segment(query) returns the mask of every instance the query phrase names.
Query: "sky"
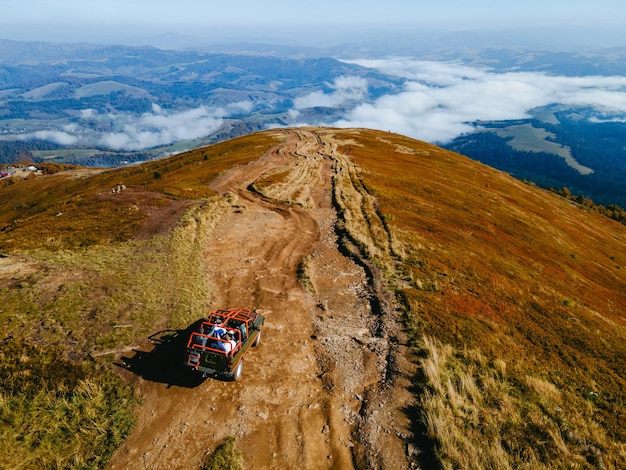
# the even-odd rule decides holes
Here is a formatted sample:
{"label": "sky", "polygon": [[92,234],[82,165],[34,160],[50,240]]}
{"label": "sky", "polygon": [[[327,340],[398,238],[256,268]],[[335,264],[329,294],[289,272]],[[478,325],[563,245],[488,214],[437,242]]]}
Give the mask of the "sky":
{"label": "sky", "polygon": [[0,38],[26,40],[87,40],[107,37],[119,37],[122,31],[149,34],[177,33],[186,34],[208,34],[236,29],[240,32],[246,30],[259,30],[279,32],[283,28],[314,31],[318,28],[357,27],[424,27],[461,29],[487,27],[519,27],[525,25],[543,25],[562,24],[566,25],[617,24],[626,22],[626,3],[622,0],[528,0],[514,3],[497,0],[317,0],[313,1],[259,0],[216,1],[204,0],[0,0]]}

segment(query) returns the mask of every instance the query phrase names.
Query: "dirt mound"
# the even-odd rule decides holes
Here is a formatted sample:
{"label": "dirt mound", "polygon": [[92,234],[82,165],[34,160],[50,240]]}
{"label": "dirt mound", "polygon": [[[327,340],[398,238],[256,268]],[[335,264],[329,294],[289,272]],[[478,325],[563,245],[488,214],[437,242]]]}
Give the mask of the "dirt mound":
{"label": "dirt mound", "polygon": [[[247,468],[412,468],[409,419],[403,410],[409,408],[411,397],[408,391],[411,364],[406,358],[406,343],[391,303],[385,299],[374,268],[355,255],[347,256],[337,233],[337,212],[333,202],[333,176],[343,169],[344,156],[336,155],[332,132],[312,130],[275,131],[284,135],[284,142],[251,164],[227,172],[214,183],[214,188],[232,201],[231,211],[223,215],[211,232],[204,256],[206,271],[211,280],[214,296],[208,302],[216,308],[252,307],[267,317],[262,344],[247,356],[241,381],[227,382],[209,379],[199,384],[183,381],[150,380],[150,376],[128,373],[128,377],[138,381],[143,398],[137,427],[111,461],[110,469],[147,468],[198,468],[204,455],[229,436],[235,436]],[[275,184],[265,185],[260,182],[281,175]]]}

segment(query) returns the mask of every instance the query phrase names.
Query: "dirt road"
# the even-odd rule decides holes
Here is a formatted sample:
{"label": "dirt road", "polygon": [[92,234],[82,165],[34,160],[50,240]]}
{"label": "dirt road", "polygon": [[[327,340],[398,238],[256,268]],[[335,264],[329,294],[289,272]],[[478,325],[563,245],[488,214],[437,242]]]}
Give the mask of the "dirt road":
{"label": "dirt road", "polygon": [[[333,204],[333,176],[351,162],[337,152],[332,131],[313,129],[278,131],[285,141],[248,166],[231,170],[214,183],[214,188],[232,200],[232,207],[211,231],[204,255],[214,297],[208,301],[215,308],[252,307],[267,316],[261,345],[247,356],[240,382],[226,382],[210,379],[193,386],[139,378],[143,401],[136,429],[111,460],[110,469],[198,469],[202,459],[228,436],[235,436],[247,469],[413,468],[410,423],[404,410],[411,405],[408,378],[411,373],[401,330],[392,307],[381,313],[377,305],[391,305],[381,301],[370,272],[340,251],[336,232],[337,212]],[[272,175],[281,175],[280,182],[251,189],[252,184]]]}

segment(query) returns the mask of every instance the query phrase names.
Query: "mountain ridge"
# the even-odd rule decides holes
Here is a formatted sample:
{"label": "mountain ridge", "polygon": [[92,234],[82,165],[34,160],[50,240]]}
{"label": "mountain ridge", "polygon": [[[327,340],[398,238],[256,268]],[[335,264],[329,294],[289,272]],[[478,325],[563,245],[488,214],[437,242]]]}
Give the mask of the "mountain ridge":
{"label": "mountain ridge", "polygon": [[[315,318],[312,336],[302,339],[302,348],[314,348],[326,384],[336,384],[336,398],[347,385],[340,376],[342,356],[332,359],[334,338],[358,353],[373,352],[383,377],[366,368],[372,383],[338,406],[353,410],[390,432],[386,446],[365,421],[329,414],[329,430],[352,442],[352,461],[374,468],[402,468],[398,462],[472,468],[564,465],[585,468],[620,468],[626,458],[623,422],[626,312],[626,227],[550,192],[534,187],[458,154],[396,134],[362,129],[305,128],[266,131],[144,164],[86,175],[77,172],[30,178],[0,189],[0,197],[8,201],[0,212],[0,246],[5,264],[16,268],[1,277],[5,320],[3,353],[19,339],[86,361],[94,347],[121,350],[150,333],[155,318],[175,329],[185,328],[205,303],[237,293],[263,308],[282,297],[295,299],[297,289],[262,285],[274,275],[263,270],[254,249],[239,255],[223,231],[215,234],[212,227],[235,226],[231,236],[242,232],[241,247],[253,239],[273,241],[280,214],[319,218],[316,226],[332,228],[325,243],[343,247],[331,260],[352,259],[365,270],[361,281],[351,281],[369,302],[372,316],[369,333],[342,330],[324,334],[338,318],[354,322],[349,307],[336,308],[340,294],[324,295],[332,276],[323,275],[324,264],[332,265],[319,248],[300,260],[290,260],[281,279],[311,280],[309,313]],[[186,270],[202,261],[193,249],[175,258],[191,265],[171,270],[169,282],[185,271],[188,286],[180,290],[197,294],[154,307],[142,292],[142,307],[132,293],[113,304],[123,289],[118,272],[103,267],[114,253],[126,253],[136,264],[157,261],[188,244],[207,239],[205,250],[230,250],[236,261],[212,266],[205,274],[228,273],[213,292]],[[159,390],[158,383],[128,373],[121,376],[145,392],[182,396],[184,389]],[[27,317],[19,313],[27,302],[53,314],[41,330],[29,324],[38,317],[37,308],[29,307]],[[75,314],[67,306],[74,288],[84,297]],[[97,325],[99,339],[94,343],[79,336],[90,325]],[[266,349],[250,367],[265,377]],[[303,449],[318,445],[316,428],[310,436],[302,431]],[[237,174],[244,180],[226,190],[215,184]],[[278,337],[287,320],[280,320],[276,310],[271,335]],[[238,436],[246,450],[255,431],[249,429]],[[395,425],[375,415],[376,408],[398,419]],[[349,461],[344,448],[336,447],[328,455]],[[240,287],[236,281],[257,269],[257,277]],[[181,459],[173,447],[154,456]],[[249,402],[242,406],[254,413],[265,413],[262,406]],[[259,469],[271,465],[271,455],[254,461]],[[111,302],[111,312],[96,309],[93,302]],[[299,387],[284,376],[274,387]],[[208,381],[184,396],[215,388]],[[146,232],[140,230],[157,219],[165,222]],[[284,233],[293,241],[299,237],[292,227]],[[152,271],[152,283],[159,284],[163,275]],[[146,280],[131,285],[148,292]],[[299,420],[293,416],[282,423],[288,428]],[[393,326],[395,320],[404,322],[405,333]],[[188,203],[186,216],[180,216],[181,202]],[[246,223],[268,221],[254,230]],[[208,439],[205,449],[217,446],[215,439]],[[148,305],[154,318],[141,314]],[[105,371],[111,363],[96,359]],[[61,286],[47,272],[63,278]],[[82,271],[84,276],[73,278],[69,273]],[[251,389],[262,385],[249,378]],[[70,328],[68,340],[58,336]],[[243,455],[252,466],[253,453]],[[316,236],[311,224],[306,237]],[[343,285],[337,272],[334,284]],[[411,389],[411,399],[400,393]]]}

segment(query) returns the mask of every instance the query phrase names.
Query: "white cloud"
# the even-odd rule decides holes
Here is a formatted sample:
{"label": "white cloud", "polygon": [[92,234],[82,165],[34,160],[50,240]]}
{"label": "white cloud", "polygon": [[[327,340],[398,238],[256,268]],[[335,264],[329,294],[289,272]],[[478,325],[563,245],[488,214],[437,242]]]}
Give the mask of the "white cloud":
{"label": "white cloud", "polygon": [[63,145],[75,145],[79,140],[77,136],[69,134],[70,133],[59,131],[47,131],[37,131],[32,133],[31,136],[36,139],[50,141]]}
{"label": "white cloud", "polygon": [[167,114],[159,106],[153,106],[153,113],[146,113],[139,117],[127,115],[107,115],[102,118],[116,120],[118,126],[123,124],[123,128],[117,132],[106,133],[100,137],[99,144],[116,150],[139,150],[161,145],[165,145],[182,140],[191,140],[206,136],[217,130],[223,124],[223,118],[226,114],[222,108],[210,109],[203,106],[185,111]]}
{"label": "white cloud", "polygon": [[367,68],[377,69],[387,74],[403,78],[419,81],[425,81],[434,85],[450,85],[464,79],[476,79],[484,76],[487,71],[479,68],[463,65],[457,62],[441,62],[418,60],[413,59],[409,57],[397,57],[386,59],[372,59],[356,60],[350,61],[346,60],[343,62],[360,65]]}
{"label": "white cloud", "polygon": [[294,98],[294,109],[298,110],[315,107],[337,107],[351,101],[357,101],[361,100],[367,95],[368,87],[367,80],[361,77],[347,76],[343,76],[335,79],[332,85],[328,85],[334,90],[327,94],[322,91],[316,91],[301,97]]}
{"label": "white cloud", "polygon": [[70,146],[79,144],[80,138],[77,136],[72,134],[70,128],[69,130],[66,125],[66,131],[44,130],[37,131],[20,134],[9,134],[0,136],[0,140],[8,141],[19,140],[25,141],[34,139],[52,142],[62,145],[66,145]]}
{"label": "white cloud", "polygon": [[249,114],[253,109],[255,104],[250,101],[242,101],[229,104],[223,107],[213,108],[202,106],[197,108],[174,112],[163,108],[157,104],[153,104],[151,112],[138,115],[127,113],[111,113],[101,114],[93,109],[85,109],[78,112],[78,120],[64,126],[62,131],[46,130],[13,135],[5,135],[0,138],[4,140],[18,139],[22,140],[39,139],[54,142],[63,145],[103,146],[115,150],[125,150],[134,151],[172,143],[183,140],[192,140],[207,136],[218,130],[223,123],[224,119],[232,115]]}
{"label": "white cloud", "polygon": [[86,120],[90,120],[94,119],[95,116],[96,118],[97,113],[94,109],[90,108],[79,111],[81,119]]}
{"label": "white cloud", "polygon": [[240,102],[232,103],[227,105],[225,110],[227,115],[241,113],[248,113],[252,111],[254,107],[254,103],[250,101],[242,101]]}
{"label": "white cloud", "polygon": [[404,90],[397,94],[384,96],[374,101],[360,104],[334,125],[341,127],[364,127],[395,131],[426,141],[442,143],[450,140],[462,133],[471,130],[470,123],[481,120],[509,120],[529,117],[529,111],[534,108],[556,103],[574,106],[590,106],[606,112],[626,114],[626,77],[575,77],[553,76],[542,73],[524,72],[497,73],[454,63],[425,62],[402,59],[356,61],[355,63],[407,79]]}

